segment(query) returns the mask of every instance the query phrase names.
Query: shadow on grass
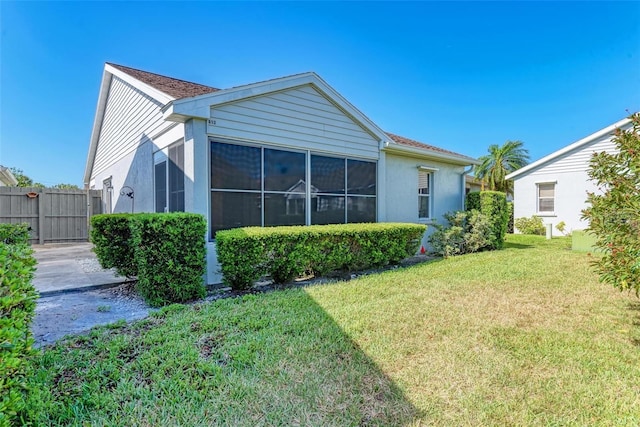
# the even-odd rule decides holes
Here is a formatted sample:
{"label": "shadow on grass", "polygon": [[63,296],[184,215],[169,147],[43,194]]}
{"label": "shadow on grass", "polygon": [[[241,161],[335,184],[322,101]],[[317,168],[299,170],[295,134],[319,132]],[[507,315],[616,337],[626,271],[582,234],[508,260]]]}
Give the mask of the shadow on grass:
{"label": "shadow on grass", "polygon": [[505,241],[503,249],[511,249],[509,248],[516,249],[529,249],[534,247],[533,245],[516,243],[507,241]]}
{"label": "shadow on grass", "polygon": [[[633,312],[632,325],[638,329],[640,326],[640,301],[636,302],[632,302],[628,304],[628,309]],[[634,345],[640,347],[640,338],[634,337],[630,339]]]}
{"label": "shadow on grass", "polygon": [[141,419],[148,425],[395,425],[406,425],[418,416],[418,412],[394,383],[316,302],[301,288],[188,305],[170,306],[139,322],[100,328],[86,336],[64,341],[45,349],[34,360],[35,367],[29,381],[32,392],[27,403],[28,418],[34,425],[66,424],[138,425]]}

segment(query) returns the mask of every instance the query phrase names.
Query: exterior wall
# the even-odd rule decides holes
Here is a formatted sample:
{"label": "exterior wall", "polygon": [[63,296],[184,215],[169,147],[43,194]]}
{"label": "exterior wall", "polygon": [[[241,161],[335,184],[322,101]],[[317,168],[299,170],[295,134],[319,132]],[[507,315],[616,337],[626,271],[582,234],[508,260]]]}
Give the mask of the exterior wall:
{"label": "exterior wall", "polygon": [[136,151],[146,142],[163,133],[175,124],[163,120],[161,110],[162,104],[114,75],[111,82],[95,157],[91,178],[101,182],[98,177],[103,176],[114,166]]}
{"label": "exterior wall", "polygon": [[[111,213],[132,212],[132,199],[126,196],[121,196],[120,192],[124,186],[130,186],[134,191],[133,208],[134,212],[154,212],[153,171],[153,143],[148,140],[139,145],[135,151],[130,153],[93,176],[91,189],[102,189],[104,180],[111,177],[112,181],[111,201],[112,211],[104,213]],[[103,210],[107,202],[103,200]]]}
{"label": "exterior wall", "polygon": [[[514,218],[529,217],[536,215],[542,217],[545,224],[549,223],[553,224],[553,234],[560,234],[554,227],[560,222],[565,222],[567,231],[586,229],[589,223],[580,220],[581,212],[586,206],[587,191],[597,191],[596,186],[589,179],[587,173],[589,166],[589,161],[593,153],[602,151],[615,152],[615,146],[611,141],[611,136],[605,136],[538,167],[515,179],[514,186]],[[550,183],[556,182],[554,213],[537,213],[537,183]]]}
{"label": "exterior wall", "polygon": [[[433,161],[386,154],[386,195],[384,201],[386,205],[386,222],[407,222],[431,224],[433,221],[444,222],[442,215],[446,212],[463,209],[463,186],[462,175],[464,167]],[[432,220],[427,221],[418,219],[418,165],[436,169],[433,173],[432,190],[432,199],[431,208],[433,213]],[[422,244],[427,248],[426,238],[433,230],[428,226]]]}
{"label": "exterior wall", "polygon": [[379,144],[377,140],[322,95],[310,86],[304,86],[285,91],[214,107],[211,110],[211,119],[207,128],[210,135],[230,139],[274,143],[287,147],[374,159],[379,158]]}

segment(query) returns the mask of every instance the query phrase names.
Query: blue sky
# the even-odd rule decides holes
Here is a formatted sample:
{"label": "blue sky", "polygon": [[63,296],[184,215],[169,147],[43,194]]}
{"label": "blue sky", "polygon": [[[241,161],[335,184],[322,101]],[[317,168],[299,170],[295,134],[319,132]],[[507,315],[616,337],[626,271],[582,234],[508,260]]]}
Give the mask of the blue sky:
{"label": "blue sky", "polygon": [[0,2],[0,165],[20,167],[33,179],[49,185],[64,182],[81,186],[104,62],[107,61],[217,87],[224,88],[306,71],[314,71],[384,130],[475,157],[485,154],[489,145],[511,139],[523,140],[533,161],[617,121],[640,108],[640,2],[490,2],[392,2],[255,3],[239,2]]}

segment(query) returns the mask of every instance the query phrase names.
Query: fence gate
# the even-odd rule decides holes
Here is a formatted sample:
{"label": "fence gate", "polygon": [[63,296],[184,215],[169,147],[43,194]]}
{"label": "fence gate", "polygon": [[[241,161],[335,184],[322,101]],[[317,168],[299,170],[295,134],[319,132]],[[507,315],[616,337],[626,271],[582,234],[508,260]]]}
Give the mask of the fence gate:
{"label": "fence gate", "polygon": [[75,190],[40,188],[0,187],[0,223],[28,223],[32,229],[30,242],[38,244],[68,242],[88,241],[88,225],[89,219],[92,215],[101,213],[101,192],[97,190]]}

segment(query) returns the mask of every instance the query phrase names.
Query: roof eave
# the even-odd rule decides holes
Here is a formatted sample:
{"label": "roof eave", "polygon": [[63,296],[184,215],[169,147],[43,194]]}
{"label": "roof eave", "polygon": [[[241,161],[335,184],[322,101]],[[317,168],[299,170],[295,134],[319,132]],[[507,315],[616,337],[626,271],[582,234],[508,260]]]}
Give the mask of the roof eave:
{"label": "roof eave", "polygon": [[597,139],[612,133],[617,129],[628,125],[631,123],[631,119],[625,118],[617,122],[590,135],[575,142],[540,159],[532,163],[509,174],[504,178],[509,179],[514,179],[530,171],[531,171],[552,160],[590,143]]}
{"label": "roof eave", "polygon": [[385,144],[384,151],[391,153],[395,153],[405,155],[410,154],[414,157],[420,157],[435,160],[462,166],[475,165],[480,164],[480,161],[464,156],[458,156],[451,154],[425,149],[414,147],[404,146],[395,142],[390,142],[389,144]]}

